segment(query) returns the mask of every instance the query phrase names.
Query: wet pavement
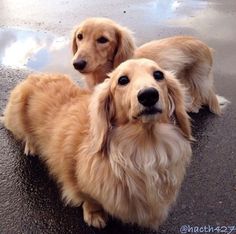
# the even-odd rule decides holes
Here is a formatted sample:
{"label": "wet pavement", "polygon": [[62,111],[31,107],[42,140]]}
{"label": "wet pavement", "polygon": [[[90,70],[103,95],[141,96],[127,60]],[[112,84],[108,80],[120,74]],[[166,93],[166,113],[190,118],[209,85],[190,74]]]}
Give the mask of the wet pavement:
{"label": "wet pavement", "polygon": [[[229,99],[231,103],[222,117],[217,117],[205,110],[191,116],[193,120],[193,133],[197,141],[193,145],[193,158],[176,205],[172,210],[167,220],[161,227],[159,233],[180,233],[181,226],[189,225],[187,231],[182,229],[183,233],[190,233],[192,226],[201,227],[211,225],[211,227],[236,226],[236,93],[236,30],[236,4],[234,0],[183,1],[179,0],[161,1],[137,1],[133,0],[104,2],[100,0],[72,1],[63,0],[57,1],[35,0],[27,1],[1,0],[0,6],[0,114],[3,110],[10,90],[31,71],[53,71],[67,73],[80,82],[80,76],[71,68],[69,40],[71,29],[82,20],[91,16],[101,16],[111,18],[133,30],[138,44],[151,40],[179,34],[189,34],[198,37],[215,50],[214,56],[215,60],[214,64],[215,84],[217,92]],[[37,157],[24,157],[21,144],[15,141],[11,134],[0,124],[0,233],[155,233],[150,230],[143,230],[139,228],[121,224],[119,221],[111,219],[107,227],[101,231],[88,227],[82,220],[82,210],[78,208],[64,207],[61,201],[57,187],[53,180],[49,178],[46,168],[40,162]],[[216,230],[210,233],[217,233]]]}

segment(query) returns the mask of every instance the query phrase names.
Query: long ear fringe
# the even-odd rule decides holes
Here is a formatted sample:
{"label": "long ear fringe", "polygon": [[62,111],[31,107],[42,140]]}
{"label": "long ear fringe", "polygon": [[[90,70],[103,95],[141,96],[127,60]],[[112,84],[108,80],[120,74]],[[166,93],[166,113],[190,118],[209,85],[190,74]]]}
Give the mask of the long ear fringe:
{"label": "long ear fringe", "polygon": [[128,29],[124,27],[118,25],[116,26],[117,30],[117,38],[118,42],[117,51],[114,57],[113,66],[113,68],[115,68],[121,63],[128,59],[132,58],[134,54],[135,48],[136,50],[135,41],[133,35],[133,33]]}
{"label": "long ear fringe", "polygon": [[189,115],[187,113],[185,105],[185,91],[181,84],[174,76],[171,72],[167,72],[167,81],[168,93],[169,95],[172,99],[174,103],[175,107],[175,112],[174,110],[177,120],[177,121],[181,130],[184,135],[188,140],[193,141],[194,139],[192,136],[191,128],[191,124]]}
{"label": "long ear fringe", "polygon": [[103,152],[107,150],[107,146],[110,128],[111,128],[111,120],[114,115],[114,109],[112,99],[110,92],[110,81],[111,80],[107,79],[102,83],[98,85],[97,85],[92,96],[91,101],[89,106],[90,126],[90,142],[92,149],[93,153],[98,153],[96,152],[104,151]]}
{"label": "long ear fringe", "polygon": [[75,53],[76,53],[78,48],[76,42],[76,34],[78,27],[79,26],[75,27],[71,34],[71,47],[73,55],[75,55]]}

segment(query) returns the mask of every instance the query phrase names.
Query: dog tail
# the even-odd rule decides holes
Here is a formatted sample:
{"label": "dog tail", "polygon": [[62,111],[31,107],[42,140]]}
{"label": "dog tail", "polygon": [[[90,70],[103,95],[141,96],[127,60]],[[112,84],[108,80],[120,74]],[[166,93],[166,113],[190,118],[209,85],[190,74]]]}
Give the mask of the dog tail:
{"label": "dog tail", "polygon": [[28,99],[30,95],[33,91],[29,81],[28,78],[17,85],[11,92],[6,106],[2,116],[0,117],[0,121],[4,124],[5,128],[12,132],[18,140],[23,140],[25,135],[25,129],[27,129],[28,123],[23,115],[27,112],[26,108],[28,107],[27,102],[28,104]]}
{"label": "dog tail", "polygon": [[230,101],[226,99],[226,98],[222,96],[216,95],[217,100],[219,104],[221,112],[225,112],[224,111],[230,103]]}

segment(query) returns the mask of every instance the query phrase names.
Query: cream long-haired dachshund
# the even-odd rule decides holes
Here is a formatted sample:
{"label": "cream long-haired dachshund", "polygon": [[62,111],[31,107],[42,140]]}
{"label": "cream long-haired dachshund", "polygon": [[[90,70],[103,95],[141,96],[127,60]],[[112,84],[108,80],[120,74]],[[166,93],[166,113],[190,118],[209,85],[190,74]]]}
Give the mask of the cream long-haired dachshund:
{"label": "cream long-haired dachshund", "polygon": [[107,78],[107,73],[111,72],[117,66],[124,61],[132,57],[135,49],[135,45],[134,40],[130,31],[126,28],[119,25],[113,21],[105,18],[89,18],[81,23],[78,27],[76,27],[73,33],[72,40],[73,61],[73,65],[76,70],[85,75],[87,86],[91,89],[96,85],[104,81],[105,78]]}
{"label": "cream long-haired dachshund", "polygon": [[[121,26],[110,19],[102,18],[89,18],[84,21],[74,30],[72,43],[73,53],[73,62],[74,68],[84,75],[88,87],[92,89],[96,85],[101,82],[106,78],[106,74],[110,72],[122,62],[130,58],[147,58],[153,60],[159,64],[163,69],[171,71],[175,73],[177,78],[187,89],[187,96],[186,103],[187,111],[192,112],[198,112],[203,105],[209,106],[210,111],[216,114],[221,114],[220,106],[216,95],[214,89],[213,83],[212,66],[213,61],[211,49],[201,41],[193,37],[187,36],[177,36],[154,41],[147,43],[136,49],[132,33],[126,28]],[[222,99],[223,105],[226,100]]]}
{"label": "cream long-haired dachshund", "polygon": [[172,74],[161,69],[155,62],[145,59],[125,61],[110,74],[108,79],[96,87],[93,93],[87,90],[82,90],[68,78],[62,75],[31,75],[16,87],[12,92],[4,114],[4,124],[17,138],[25,142],[25,154],[37,154],[44,161],[61,188],[63,198],[66,202],[77,206],[83,203],[84,220],[89,225],[99,228],[105,227],[108,213],[126,223],[135,223],[141,226],[157,229],[160,224],[166,219],[169,209],[175,201],[191,156],[191,131],[189,118],[184,105],[184,95],[182,87]]}

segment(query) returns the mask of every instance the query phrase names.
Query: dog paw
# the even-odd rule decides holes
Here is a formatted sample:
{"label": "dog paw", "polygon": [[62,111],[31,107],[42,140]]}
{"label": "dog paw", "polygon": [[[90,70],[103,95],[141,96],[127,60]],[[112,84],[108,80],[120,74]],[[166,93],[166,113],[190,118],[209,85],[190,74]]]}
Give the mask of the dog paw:
{"label": "dog paw", "polygon": [[216,95],[218,102],[220,106],[221,111],[224,111],[226,108],[230,103],[230,101],[226,99],[226,98],[222,96]]}
{"label": "dog paw", "polygon": [[100,229],[105,227],[106,225],[106,221],[107,221],[105,217],[104,216],[103,212],[97,211],[98,212],[88,213],[90,212],[86,213],[86,211],[84,215],[84,221],[90,226],[94,226],[92,227],[98,228]]}
{"label": "dog paw", "polygon": [[[102,208],[103,207],[98,206],[98,205],[86,202],[83,205],[83,213],[84,221],[90,226],[94,226],[92,227],[98,228],[100,229],[105,227],[107,222],[108,217],[106,213]],[[98,207],[99,209],[97,209]]]}
{"label": "dog paw", "polygon": [[75,192],[70,185],[70,187],[65,187],[65,184],[62,188],[62,199],[67,207],[67,205],[74,207],[79,207],[83,202],[82,198],[78,195],[77,191]]}
{"label": "dog paw", "polygon": [[198,106],[192,106],[188,108],[187,111],[188,112],[195,113],[199,113],[200,107]]}
{"label": "dog paw", "polygon": [[200,108],[201,110],[201,105],[195,102],[194,103],[191,99],[191,101],[187,101],[185,104],[187,113],[188,112],[195,113],[199,113]]}
{"label": "dog paw", "polygon": [[35,155],[36,152],[34,147],[32,145],[27,139],[25,143],[24,153],[26,156],[31,155]]}

